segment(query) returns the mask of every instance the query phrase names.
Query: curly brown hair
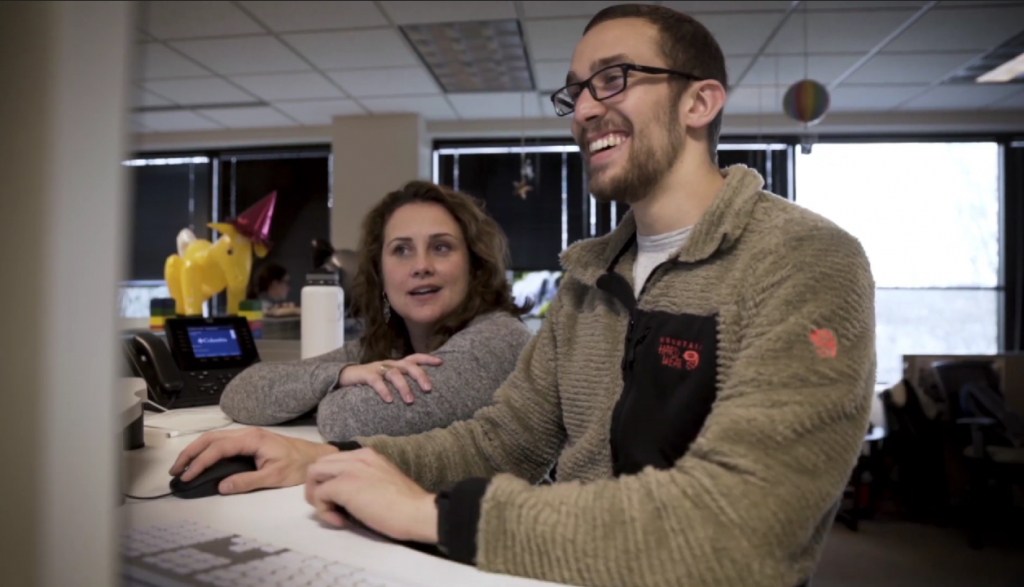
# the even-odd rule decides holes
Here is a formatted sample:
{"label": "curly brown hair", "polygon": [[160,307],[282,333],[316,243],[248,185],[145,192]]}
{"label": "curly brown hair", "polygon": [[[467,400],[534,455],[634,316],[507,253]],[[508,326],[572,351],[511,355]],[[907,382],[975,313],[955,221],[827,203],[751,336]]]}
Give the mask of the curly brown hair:
{"label": "curly brown hair", "polygon": [[385,322],[383,314],[383,285],[381,264],[385,226],[397,209],[412,203],[433,203],[442,206],[459,224],[469,251],[470,261],[470,281],[467,296],[457,309],[437,324],[431,338],[429,351],[436,350],[477,316],[495,311],[504,311],[518,317],[530,310],[528,305],[524,307],[515,305],[506,276],[506,267],[509,257],[507,240],[500,226],[485,212],[482,204],[470,196],[429,182],[411,181],[399,190],[389,193],[369,213],[363,221],[358,256],[358,268],[353,285],[353,315],[364,319],[364,330],[360,339],[363,363],[402,357],[414,353],[404,320],[395,319]]}

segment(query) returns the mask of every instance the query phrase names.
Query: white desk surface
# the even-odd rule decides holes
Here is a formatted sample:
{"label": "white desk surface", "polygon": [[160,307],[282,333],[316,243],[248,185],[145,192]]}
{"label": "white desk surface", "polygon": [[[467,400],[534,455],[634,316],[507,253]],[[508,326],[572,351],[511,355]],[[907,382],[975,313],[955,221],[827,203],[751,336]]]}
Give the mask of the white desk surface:
{"label": "white desk surface", "polygon": [[[484,572],[387,542],[359,530],[337,529],[321,524],[305,500],[302,486],[230,496],[218,496],[187,500],[172,496],[150,501],[127,500],[120,509],[122,528],[168,523],[185,519],[257,539],[283,547],[360,567],[381,578],[401,581],[416,587],[487,586],[537,587],[554,584]],[[199,435],[189,434],[169,439],[164,430],[146,428],[144,448],[122,454],[122,488],[125,493],[138,496],[157,495],[167,492],[171,477],[167,473],[180,451]],[[267,427],[281,434],[321,442],[322,438],[314,426]],[[178,410],[206,415],[219,413],[219,407]],[[244,427],[234,423],[227,429]]]}

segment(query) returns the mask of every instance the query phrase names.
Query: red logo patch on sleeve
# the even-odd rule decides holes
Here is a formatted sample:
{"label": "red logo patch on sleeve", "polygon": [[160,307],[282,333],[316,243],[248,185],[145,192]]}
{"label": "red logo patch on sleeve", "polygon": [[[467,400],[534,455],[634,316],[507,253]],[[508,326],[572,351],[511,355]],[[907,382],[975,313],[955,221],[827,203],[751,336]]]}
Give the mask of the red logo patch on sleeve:
{"label": "red logo patch on sleeve", "polygon": [[832,331],[828,329],[815,329],[810,332],[809,338],[815,348],[815,350],[820,357],[827,358],[832,358],[836,357],[837,351],[837,343],[836,338]]}

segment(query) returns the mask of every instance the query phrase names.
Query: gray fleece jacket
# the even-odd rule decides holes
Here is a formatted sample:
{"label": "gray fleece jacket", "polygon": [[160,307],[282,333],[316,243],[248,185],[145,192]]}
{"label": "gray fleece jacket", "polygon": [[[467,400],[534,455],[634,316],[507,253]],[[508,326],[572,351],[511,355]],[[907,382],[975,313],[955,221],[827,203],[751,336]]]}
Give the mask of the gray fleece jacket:
{"label": "gray fleece jacket", "polygon": [[393,404],[385,403],[370,386],[361,385],[336,388],[341,370],[347,366],[359,363],[360,345],[354,341],[334,351],[302,361],[259,363],[240,374],[227,386],[221,400],[222,411],[237,422],[253,425],[273,425],[297,418],[318,407],[317,418],[319,429],[325,440],[336,442],[367,435],[403,436],[445,427],[454,422],[468,419],[479,409],[492,403],[493,394],[515,367],[520,353],[531,337],[530,331],[520,320],[505,312],[496,312],[478,317],[431,354],[444,360],[443,365],[423,367],[432,384],[432,392],[424,393],[412,378],[406,378],[415,398],[413,404],[405,404],[395,391]]}

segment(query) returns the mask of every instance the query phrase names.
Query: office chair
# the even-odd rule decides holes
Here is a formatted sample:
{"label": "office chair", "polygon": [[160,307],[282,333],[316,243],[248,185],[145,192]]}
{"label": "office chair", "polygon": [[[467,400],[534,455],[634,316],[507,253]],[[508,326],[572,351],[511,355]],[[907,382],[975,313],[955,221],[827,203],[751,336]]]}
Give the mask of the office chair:
{"label": "office chair", "polygon": [[932,368],[946,404],[948,421],[953,424],[954,439],[962,457],[967,479],[967,501],[970,546],[977,549],[983,547],[987,521],[991,521],[995,501],[993,491],[997,485],[1024,481],[1024,419],[1009,408],[1005,402],[992,361],[944,361],[933,363]]}

